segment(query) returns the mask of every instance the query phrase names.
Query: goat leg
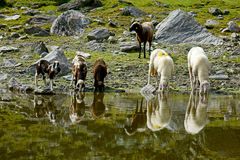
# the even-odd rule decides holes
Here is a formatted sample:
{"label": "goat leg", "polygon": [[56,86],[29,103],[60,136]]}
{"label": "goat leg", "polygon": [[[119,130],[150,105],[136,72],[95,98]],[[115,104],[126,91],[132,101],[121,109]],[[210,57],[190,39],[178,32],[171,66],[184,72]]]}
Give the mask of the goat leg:
{"label": "goat leg", "polygon": [[38,75],[36,71],[35,76],[35,86],[37,89],[38,85]]}
{"label": "goat leg", "polygon": [[50,90],[53,91],[53,79],[50,79]]}
{"label": "goat leg", "polygon": [[151,53],[151,41],[149,41],[149,57]]}
{"label": "goat leg", "polygon": [[146,58],[146,51],[145,50],[146,46],[146,42],[144,42],[144,58]]}
{"label": "goat leg", "polygon": [[139,42],[139,54],[138,58],[141,58],[141,42]]}

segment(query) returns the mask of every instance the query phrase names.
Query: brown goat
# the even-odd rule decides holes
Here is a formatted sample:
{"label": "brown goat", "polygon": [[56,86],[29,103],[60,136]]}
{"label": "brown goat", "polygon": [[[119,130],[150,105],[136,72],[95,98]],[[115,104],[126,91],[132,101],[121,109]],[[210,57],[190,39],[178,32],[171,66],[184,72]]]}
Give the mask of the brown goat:
{"label": "brown goat", "polygon": [[145,49],[147,41],[149,44],[149,54],[150,56],[150,51],[151,45],[153,38],[154,28],[151,22],[145,22],[141,24],[138,22],[134,22],[130,27],[130,32],[133,31],[135,31],[137,35],[137,39],[139,43],[139,56],[138,58],[142,57],[141,56],[141,43],[145,44],[144,45],[144,58],[146,58]]}
{"label": "brown goat", "polygon": [[94,64],[93,67],[94,83],[95,90],[93,91],[97,92],[95,91],[100,91],[100,92],[104,91],[104,78],[106,77],[107,73],[107,66],[103,59],[99,58],[101,59],[97,59]]}
{"label": "brown goat", "polygon": [[85,83],[84,83],[86,79],[87,73],[87,66],[85,60],[85,59],[79,57],[77,60],[74,60],[74,63],[72,67],[72,78],[71,84],[72,86],[74,80],[75,82],[74,87],[79,89],[79,91],[83,91],[83,90],[85,87]]}
{"label": "brown goat", "polygon": [[36,65],[35,82],[35,87],[39,86],[38,85],[38,77],[41,73],[42,74],[45,86],[46,84],[46,79],[45,74],[46,72],[50,79],[50,88],[52,92],[53,88],[53,78],[61,71],[60,66],[58,61],[54,61],[54,63],[52,64],[46,60],[40,60]]}

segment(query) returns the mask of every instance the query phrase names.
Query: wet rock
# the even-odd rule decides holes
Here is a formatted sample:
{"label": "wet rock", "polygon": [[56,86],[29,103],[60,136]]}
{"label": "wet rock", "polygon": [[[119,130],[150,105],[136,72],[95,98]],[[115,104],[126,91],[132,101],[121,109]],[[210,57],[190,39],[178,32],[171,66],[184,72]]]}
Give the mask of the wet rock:
{"label": "wet rock", "polygon": [[30,24],[40,24],[53,23],[56,18],[55,16],[42,15],[39,15],[35,16],[27,20],[27,23]]}
{"label": "wet rock", "polygon": [[95,29],[88,34],[87,37],[89,41],[96,40],[96,41],[100,41],[100,42],[104,40],[105,39],[107,39],[110,35],[110,33],[108,29],[104,28],[97,28]]}
{"label": "wet rock", "polygon": [[7,28],[7,25],[3,24],[0,24],[0,29],[4,29]]}
{"label": "wet rock", "polygon": [[14,52],[18,52],[20,50],[18,48],[10,46],[2,46],[4,47],[0,47],[0,53]]}
{"label": "wet rock", "polygon": [[12,27],[11,27],[8,29],[15,30],[20,30],[22,27],[22,25],[17,25]]}
{"label": "wet rock", "polygon": [[39,36],[49,36],[50,35],[49,32],[39,27],[32,26],[34,27],[29,27],[24,29],[24,32],[30,35]]}
{"label": "wet rock", "polygon": [[29,93],[33,92],[33,90],[34,90],[32,86],[28,85],[25,85],[19,82],[20,81],[15,78],[13,77],[9,80],[8,85],[9,90],[14,91]]}
{"label": "wet rock", "polygon": [[193,17],[187,13],[181,10],[175,10],[170,13],[168,17],[158,24],[156,28],[157,30],[155,35],[155,39],[160,43],[169,43],[173,44],[184,43],[207,44],[210,44],[219,45],[223,43],[223,40],[219,38],[214,36],[210,33],[208,32],[206,28],[202,27],[199,23],[197,23]]}
{"label": "wet rock", "polygon": [[113,27],[117,27],[118,25],[118,23],[113,21],[113,20],[110,19],[108,23],[109,25],[109,26]]}
{"label": "wet rock", "polygon": [[120,51],[125,52],[134,52],[139,51],[139,45],[135,42],[121,42],[120,45]]}
{"label": "wet rock", "polygon": [[215,20],[209,19],[208,19],[205,24],[205,27],[208,29],[212,29],[220,24],[219,23],[219,22]]}
{"label": "wet rock", "polygon": [[19,37],[19,40],[24,40],[30,38],[26,35],[22,35],[24,36]]}
{"label": "wet rock", "polygon": [[8,74],[2,73],[0,73],[0,82],[6,80],[8,78]]}
{"label": "wet rock", "polygon": [[52,51],[43,58],[40,59],[33,64],[29,67],[29,71],[30,73],[34,73],[35,69],[35,65],[42,59],[49,61],[51,63],[53,63],[55,61],[59,61],[61,70],[62,71],[58,74],[61,75],[66,75],[70,70],[69,71],[70,64],[69,64],[67,59],[65,55],[64,54],[63,50],[59,48],[56,49]]}
{"label": "wet rock", "polygon": [[53,23],[51,29],[50,33],[65,36],[81,35],[84,31],[84,29],[90,22],[89,18],[88,18],[80,12],[72,10],[70,10],[61,14]]}
{"label": "wet rock", "polygon": [[210,79],[217,80],[229,80],[229,79],[228,75],[220,74],[219,75],[215,75],[209,76]]}
{"label": "wet rock", "polygon": [[13,67],[17,64],[15,60],[11,59],[4,59],[3,62],[2,66],[7,67]]}
{"label": "wet rock", "polygon": [[93,7],[93,8],[102,6],[102,4],[100,0],[74,0],[72,1],[71,1],[67,3],[65,3],[61,5],[58,7],[58,11],[76,10],[77,10],[83,7]]}
{"label": "wet rock", "polygon": [[211,9],[210,7],[208,11],[210,11],[208,12],[215,16],[222,15],[223,14],[221,10],[218,8],[217,8],[212,7]]}
{"label": "wet rock", "polygon": [[233,21],[229,21],[228,23],[228,27],[222,30],[222,32],[227,32],[225,31],[232,32],[240,32],[240,26],[238,26],[238,24]]}
{"label": "wet rock", "polygon": [[89,58],[91,58],[91,55],[88,53],[83,52],[81,51],[77,51],[76,54],[77,55],[81,56],[88,59]]}
{"label": "wet rock", "polygon": [[11,16],[5,16],[5,20],[8,21],[12,20],[16,20],[20,18],[20,15],[15,15]]}
{"label": "wet rock", "polygon": [[47,52],[43,52],[42,54],[41,52],[41,58],[45,57],[48,53]]}
{"label": "wet rock", "polygon": [[36,43],[32,46],[34,53],[37,53],[41,55],[43,52],[47,52],[48,53],[49,52],[44,42],[40,41]]}
{"label": "wet rock", "polygon": [[24,15],[33,16],[40,13],[40,11],[31,9],[29,9],[27,10],[22,13]]}
{"label": "wet rock", "polygon": [[92,50],[93,51],[101,51],[101,52],[106,50],[106,48],[104,44],[103,43],[99,43],[95,40],[91,40],[93,41],[88,41],[90,42],[86,43],[88,49]]}
{"label": "wet rock", "polygon": [[12,32],[10,36],[9,35],[9,39],[15,39],[20,37],[20,34],[15,32]]}
{"label": "wet rock", "polygon": [[135,7],[131,6],[126,6],[128,7],[123,8],[121,12],[121,14],[125,16],[129,16],[140,17],[145,15],[147,14],[143,11]]}
{"label": "wet rock", "polygon": [[228,10],[224,10],[223,13],[223,15],[227,15],[231,12]]}
{"label": "wet rock", "polygon": [[240,55],[240,47],[239,47],[233,51],[231,55]]}
{"label": "wet rock", "polygon": [[113,36],[111,36],[108,38],[108,42],[111,44],[113,44],[117,43],[117,39]]}
{"label": "wet rock", "polygon": [[40,88],[34,90],[34,92],[35,95],[54,95],[55,93],[48,88],[42,89],[38,89]]}

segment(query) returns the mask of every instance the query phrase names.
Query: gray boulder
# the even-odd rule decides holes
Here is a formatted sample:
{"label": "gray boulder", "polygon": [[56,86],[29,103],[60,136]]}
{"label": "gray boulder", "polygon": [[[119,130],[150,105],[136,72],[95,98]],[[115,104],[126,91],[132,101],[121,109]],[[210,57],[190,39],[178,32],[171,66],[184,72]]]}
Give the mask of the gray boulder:
{"label": "gray boulder", "polygon": [[135,42],[121,42],[120,45],[120,51],[125,52],[134,52],[139,51],[139,45]]}
{"label": "gray boulder", "polygon": [[237,23],[233,21],[229,21],[228,23],[228,27],[222,30],[222,32],[227,32],[225,31],[234,32],[240,32],[240,25],[239,27]]}
{"label": "gray boulder", "polygon": [[50,35],[49,32],[39,27],[32,26],[34,27],[29,27],[24,29],[24,32],[30,35],[37,36],[49,36]]}
{"label": "gray boulder", "polygon": [[36,53],[41,54],[45,52],[49,53],[47,52],[49,52],[44,42],[41,41],[36,43],[32,46],[34,53]]}
{"label": "gray boulder", "polygon": [[2,73],[0,73],[0,82],[6,80],[8,78],[8,74]]}
{"label": "gray boulder", "polygon": [[159,42],[169,43],[173,44],[184,43],[205,44],[210,44],[219,45],[223,43],[223,40],[219,38],[214,36],[210,33],[208,32],[206,28],[202,27],[199,23],[197,23],[193,17],[186,12],[185,12],[181,10],[176,10],[171,12],[167,18],[166,18],[156,26],[157,32],[156,30],[155,39]]}
{"label": "gray boulder", "polygon": [[15,78],[13,77],[9,80],[8,85],[9,90],[14,91],[21,92],[30,93],[34,91],[33,86],[27,85],[25,85],[20,82]]}
{"label": "gray boulder", "polygon": [[41,60],[43,59],[49,61],[51,63],[53,63],[55,61],[59,61],[61,70],[60,75],[66,75],[70,70],[69,71],[70,64],[69,64],[67,59],[62,49],[61,49],[58,48],[54,50],[48,54],[44,57],[40,59],[33,64],[29,67],[29,71],[30,73],[34,73],[35,69],[35,65]]}
{"label": "gray boulder", "polygon": [[11,59],[4,59],[3,62],[2,66],[7,67],[13,67],[17,64],[15,60]]}
{"label": "gray boulder", "polygon": [[208,29],[212,29],[220,24],[219,23],[219,22],[215,20],[209,19],[208,19],[205,24],[205,27]]}
{"label": "gray boulder", "polygon": [[20,51],[19,50],[19,49],[15,47],[9,46],[2,46],[4,47],[0,47],[0,53],[14,52]]}
{"label": "gray boulder", "polygon": [[88,41],[90,42],[86,43],[88,49],[92,51],[100,51],[101,52],[106,50],[106,45],[105,47],[104,43],[99,43],[95,40],[91,40],[93,41]]}
{"label": "gray boulder", "polygon": [[56,19],[55,20],[52,25],[50,33],[65,36],[81,35],[84,31],[84,29],[90,22],[89,18],[88,18],[80,12],[72,10],[70,10],[63,13]]}
{"label": "gray boulder", "polygon": [[129,16],[140,17],[145,15],[147,14],[143,11],[135,7],[131,6],[128,6],[124,8],[123,9],[121,12],[121,14],[125,16]]}
{"label": "gray boulder", "polygon": [[40,24],[53,23],[56,18],[55,16],[42,15],[38,15],[33,17],[32,17],[26,21],[28,22],[26,23],[33,24]]}
{"label": "gray boulder", "polygon": [[20,18],[20,15],[15,15],[11,16],[5,16],[5,20],[8,21],[12,20],[16,20]]}
{"label": "gray boulder", "polygon": [[104,28],[98,28],[96,29],[95,29],[88,34],[87,37],[89,41],[95,40],[100,41],[101,41],[108,38],[110,35],[110,33],[108,29]]}
{"label": "gray boulder", "polygon": [[208,11],[210,11],[208,12],[215,16],[222,15],[223,15],[223,12],[218,8],[217,8],[212,7],[211,9],[210,7]]}
{"label": "gray boulder", "polygon": [[58,7],[58,11],[76,10],[77,10],[83,7],[93,7],[93,8],[102,6],[102,4],[100,0],[73,0],[75,1],[71,1],[67,3],[65,3],[63,4]]}

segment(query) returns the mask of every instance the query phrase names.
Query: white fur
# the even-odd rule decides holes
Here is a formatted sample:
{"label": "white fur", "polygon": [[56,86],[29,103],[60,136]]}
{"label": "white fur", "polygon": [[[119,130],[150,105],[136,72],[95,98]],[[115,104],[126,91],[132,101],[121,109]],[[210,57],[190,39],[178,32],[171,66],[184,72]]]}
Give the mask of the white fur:
{"label": "white fur", "polygon": [[209,83],[209,72],[210,66],[208,58],[205,53],[203,49],[200,47],[194,47],[189,51],[188,56],[188,65],[189,73],[191,84],[192,90],[196,89],[197,87],[198,82],[197,80],[197,76],[200,83],[200,86],[205,83]]}
{"label": "white fur", "polygon": [[147,126],[150,130],[154,131],[158,131],[168,126],[170,122],[171,118],[171,110],[169,106],[167,101],[167,97],[160,97],[160,94],[158,94],[157,100],[157,104],[155,106],[149,105],[150,102],[147,103]]}
{"label": "white fur", "polygon": [[[154,49],[156,50],[152,51],[150,58],[149,68],[148,83],[149,85],[150,83],[151,72],[154,70],[157,72],[157,77],[156,75],[157,83],[157,87],[159,84],[159,90],[164,89],[163,85],[164,87],[165,85],[167,89],[168,87],[168,82],[174,70],[174,63],[172,59],[164,50],[160,49]],[[166,55],[159,56],[159,53],[162,53]],[[158,85],[158,77],[160,77],[160,82]]]}

